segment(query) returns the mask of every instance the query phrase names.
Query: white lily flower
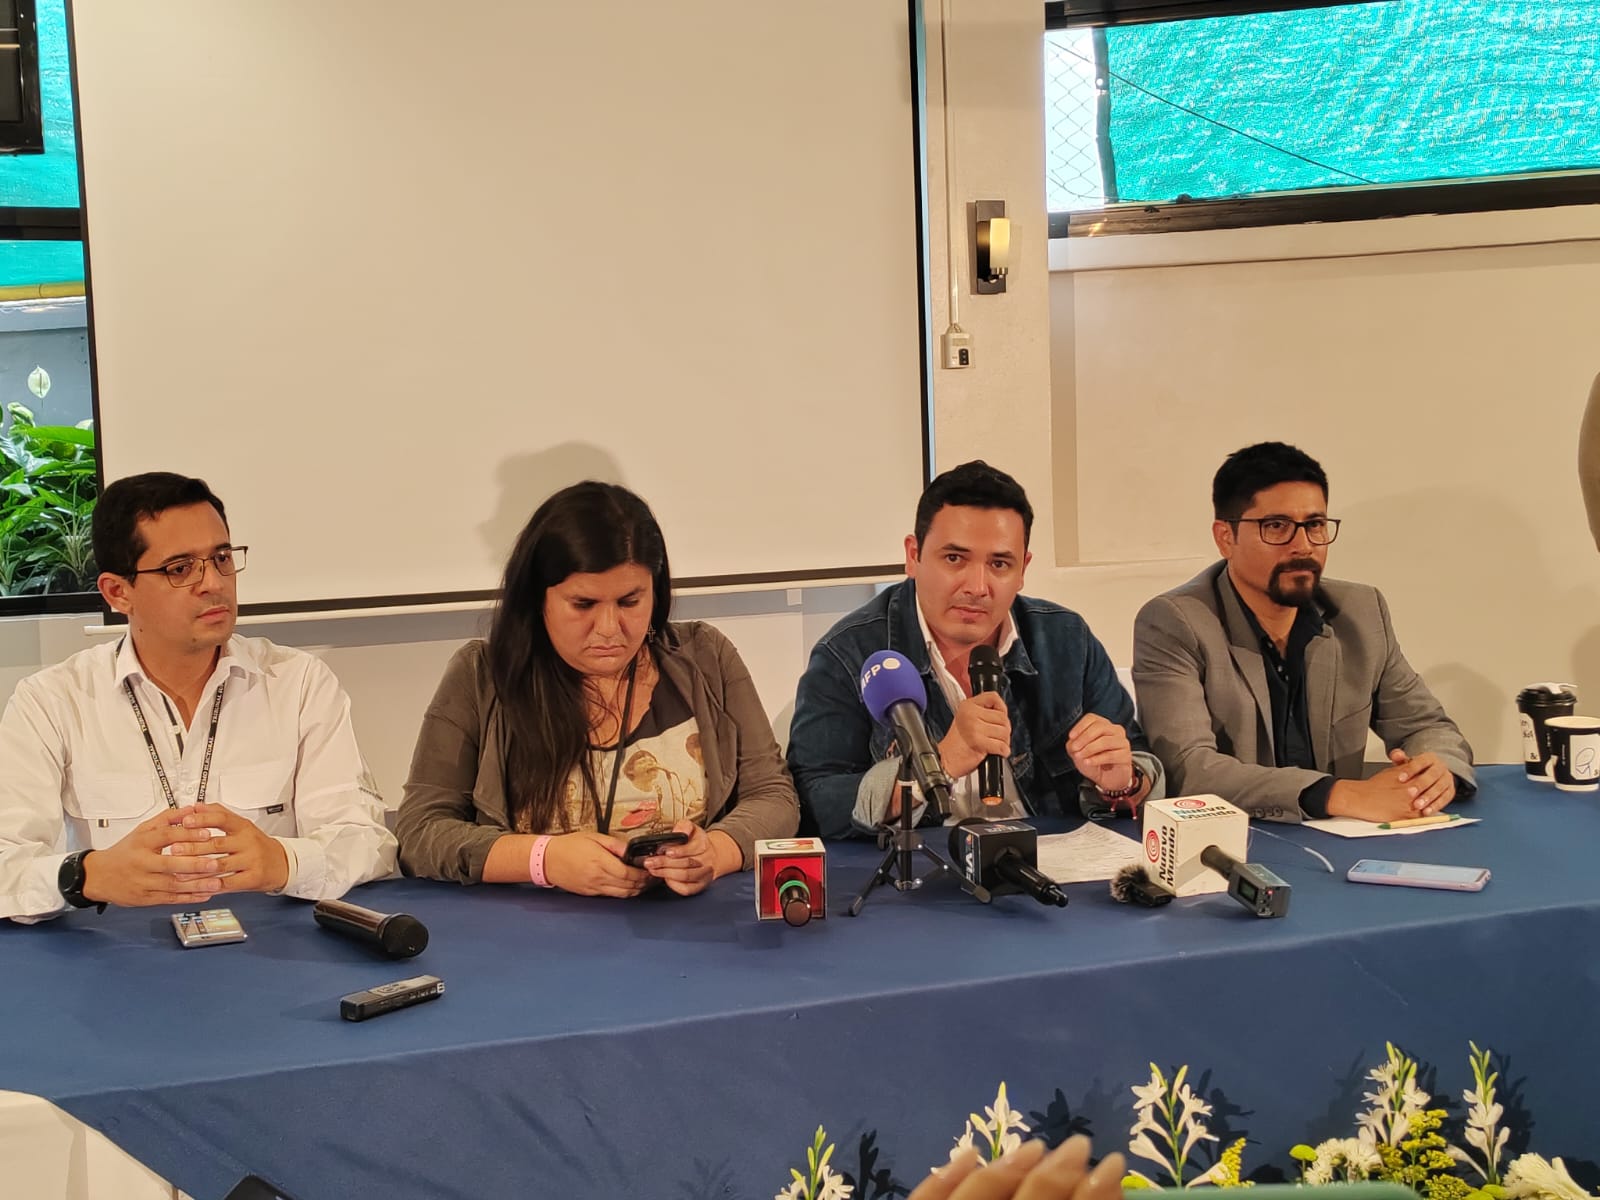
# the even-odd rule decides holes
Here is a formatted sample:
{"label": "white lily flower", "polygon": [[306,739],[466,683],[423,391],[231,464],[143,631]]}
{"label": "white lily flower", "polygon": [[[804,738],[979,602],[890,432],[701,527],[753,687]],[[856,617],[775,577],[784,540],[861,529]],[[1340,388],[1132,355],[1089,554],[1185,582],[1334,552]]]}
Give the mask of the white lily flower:
{"label": "white lily flower", "polygon": [[1387,1116],[1383,1109],[1375,1107],[1358,1114],[1357,1118],[1358,1136],[1376,1143],[1389,1144]]}
{"label": "white lily flower", "polygon": [[954,1144],[950,1152],[950,1162],[956,1160],[965,1149],[976,1149],[973,1132],[969,1123],[965,1133],[955,1139]]}
{"label": "white lily flower", "polygon": [[1156,1120],[1156,1110],[1151,1108],[1137,1110],[1138,1119],[1135,1124],[1130,1130],[1130,1135],[1135,1135],[1143,1131],[1153,1132],[1162,1137],[1166,1137],[1168,1133],[1167,1127]]}
{"label": "white lily flower", "polygon": [[1470,1166],[1484,1184],[1500,1184],[1500,1161],[1510,1130],[1499,1127],[1504,1111],[1503,1106],[1495,1100],[1495,1087],[1499,1072],[1491,1071],[1492,1055],[1469,1041],[1469,1062],[1474,1078],[1474,1086],[1461,1092],[1468,1107],[1463,1133],[1466,1143],[1478,1151],[1480,1155],[1473,1155],[1455,1147],[1446,1147],[1453,1161]]}
{"label": "white lily flower", "polygon": [[994,1104],[985,1108],[987,1119],[975,1113],[970,1114],[963,1134],[956,1138],[951,1153],[952,1162],[965,1148],[977,1149],[982,1161],[993,1161],[1021,1145],[1023,1134],[1029,1132],[1030,1127],[1021,1113],[1009,1106],[1005,1082],[1000,1083]]}
{"label": "white lily flower", "polygon": [[1175,1166],[1163,1152],[1156,1146],[1147,1133],[1140,1132],[1130,1141],[1128,1149],[1129,1154],[1160,1164],[1167,1172],[1169,1176],[1175,1176]]}
{"label": "white lily flower", "polygon": [[1549,1161],[1536,1154],[1524,1154],[1512,1162],[1506,1174],[1504,1184],[1509,1200],[1517,1200],[1522,1197],[1537,1197],[1541,1200],[1593,1200],[1590,1196],[1573,1180],[1559,1157]]}
{"label": "white lily flower", "polygon": [[1314,1148],[1315,1158],[1303,1174],[1303,1182],[1310,1184],[1321,1184],[1344,1180],[1364,1180],[1381,1166],[1381,1160],[1372,1142],[1359,1138],[1329,1139]]}
{"label": "white lily flower", "polygon": [[1178,1099],[1183,1109],[1185,1121],[1194,1117],[1210,1116],[1212,1112],[1212,1106],[1198,1095],[1194,1093],[1188,1085],[1184,1085],[1178,1092]]}
{"label": "white lily flower", "polygon": [[1345,1139],[1344,1150],[1347,1166],[1358,1170],[1364,1179],[1382,1168],[1382,1160],[1375,1145],[1359,1138]]}
{"label": "white lily flower", "polygon": [[1136,1098],[1136,1108],[1145,1109],[1163,1103],[1166,1097],[1167,1087],[1166,1081],[1158,1066],[1150,1063],[1152,1073],[1150,1082],[1142,1087],[1135,1085],[1131,1088]]}
{"label": "white lily flower", "polygon": [[814,1200],[851,1200],[853,1190],[842,1175],[836,1173],[829,1167],[823,1166],[820,1181],[820,1187]]}
{"label": "white lily flower", "polygon": [[1196,1143],[1203,1140],[1218,1141],[1217,1137],[1209,1132],[1204,1126],[1195,1125],[1188,1128],[1186,1137],[1181,1149],[1179,1157],[1186,1161]]}
{"label": "white lily flower", "polygon": [[1227,1164],[1219,1157],[1218,1161],[1203,1173],[1188,1182],[1185,1187],[1195,1187],[1205,1185],[1219,1185],[1228,1178]]}
{"label": "white lily flower", "polygon": [[992,1121],[990,1128],[996,1132],[1014,1129],[1025,1131],[1029,1128],[1021,1113],[1011,1108],[1008,1101],[1005,1082],[1001,1082],[994,1105],[985,1109]]}

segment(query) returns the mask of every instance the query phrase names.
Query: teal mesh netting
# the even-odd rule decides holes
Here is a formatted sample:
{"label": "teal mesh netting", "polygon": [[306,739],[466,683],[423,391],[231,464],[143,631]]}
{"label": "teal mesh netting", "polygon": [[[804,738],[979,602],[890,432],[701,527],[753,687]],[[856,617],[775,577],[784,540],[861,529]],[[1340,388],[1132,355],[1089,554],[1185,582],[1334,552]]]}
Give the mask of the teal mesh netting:
{"label": "teal mesh netting", "polygon": [[[1348,185],[1438,180],[1600,167],[1600,4],[1593,0],[1395,0],[1391,2],[1116,28],[1105,31],[1106,92],[1094,87],[1093,46],[1088,33],[1055,34],[1046,50],[1052,210],[1103,204],[1109,183],[1122,202],[1153,202]],[[1109,116],[1104,137],[1094,135],[1095,120]]]}

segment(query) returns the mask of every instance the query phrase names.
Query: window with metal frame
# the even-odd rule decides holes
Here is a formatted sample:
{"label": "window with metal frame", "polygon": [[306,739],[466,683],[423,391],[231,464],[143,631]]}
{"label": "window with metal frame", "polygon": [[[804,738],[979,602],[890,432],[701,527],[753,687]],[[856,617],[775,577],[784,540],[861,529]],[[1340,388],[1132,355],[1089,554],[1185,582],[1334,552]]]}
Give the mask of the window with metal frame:
{"label": "window with metal frame", "polygon": [[[37,96],[39,144],[23,146],[9,140],[0,156],[0,614],[93,611],[99,607],[90,526],[98,488],[93,404],[90,375],[83,233],[66,0],[15,0],[0,19],[19,16],[36,30],[31,78],[20,88]],[[0,110],[0,140],[7,128]]]}
{"label": "window with metal frame", "polygon": [[32,6],[24,0],[0,0],[0,153],[40,153],[43,148],[37,30]]}
{"label": "window with metal frame", "polygon": [[1502,210],[1600,202],[1600,0],[1299,0],[1059,0],[1046,6],[1045,64],[1048,198],[1052,236],[1248,226],[1445,212]]}

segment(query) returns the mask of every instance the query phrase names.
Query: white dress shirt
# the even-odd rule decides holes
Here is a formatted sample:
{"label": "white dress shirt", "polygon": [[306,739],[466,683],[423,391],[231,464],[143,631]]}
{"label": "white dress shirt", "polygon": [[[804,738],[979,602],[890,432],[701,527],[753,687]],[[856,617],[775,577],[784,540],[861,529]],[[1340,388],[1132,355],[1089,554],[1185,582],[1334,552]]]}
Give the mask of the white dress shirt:
{"label": "white dress shirt", "polygon": [[244,816],[284,846],[290,870],[284,894],[311,900],[338,897],[354,885],[394,873],[397,841],[384,825],[384,807],[355,740],[348,698],[327,665],[305,652],[235,635],[224,647],[188,728],[182,728],[175,704],[145,675],[129,638],[81,652],[18,683],[0,721],[0,918],[37,918],[65,908],[57,883],[61,862],[73,850],[111,848],[136,826],[168,807],[123,681],[131,681],[178,806],[195,803],[217,686],[226,682],[205,798]]}

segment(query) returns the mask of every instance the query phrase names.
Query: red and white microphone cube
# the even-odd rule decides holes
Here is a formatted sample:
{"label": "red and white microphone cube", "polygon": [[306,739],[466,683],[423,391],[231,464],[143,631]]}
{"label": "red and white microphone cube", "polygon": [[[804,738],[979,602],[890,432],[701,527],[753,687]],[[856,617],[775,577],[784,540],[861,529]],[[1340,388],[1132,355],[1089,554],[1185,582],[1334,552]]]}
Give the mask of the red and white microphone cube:
{"label": "red and white microphone cube", "polygon": [[1239,862],[1246,862],[1249,830],[1247,813],[1213,793],[1148,801],[1143,806],[1143,861],[1152,880],[1163,889],[1181,898],[1214,889],[1210,885],[1216,876],[1200,860],[1207,846],[1214,845]]}
{"label": "red and white microphone cube", "polygon": [[759,839],[755,844],[755,896],[758,920],[783,920],[795,927],[826,916],[826,873],[825,844],[818,838]]}

